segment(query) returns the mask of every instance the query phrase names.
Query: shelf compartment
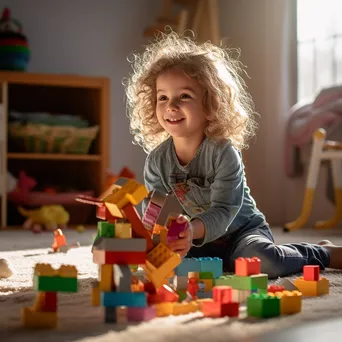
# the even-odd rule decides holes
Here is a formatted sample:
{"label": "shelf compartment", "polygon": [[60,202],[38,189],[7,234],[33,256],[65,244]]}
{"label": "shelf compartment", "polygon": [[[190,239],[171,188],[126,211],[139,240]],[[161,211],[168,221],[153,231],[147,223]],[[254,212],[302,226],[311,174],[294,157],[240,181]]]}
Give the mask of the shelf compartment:
{"label": "shelf compartment", "polygon": [[101,155],[94,154],[82,155],[84,154],[79,155],[67,154],[61,154],[29,153],[8,153],[8,159],[35,160],[58,160],[62,161],[66,160],[75,161],[101,161]]}

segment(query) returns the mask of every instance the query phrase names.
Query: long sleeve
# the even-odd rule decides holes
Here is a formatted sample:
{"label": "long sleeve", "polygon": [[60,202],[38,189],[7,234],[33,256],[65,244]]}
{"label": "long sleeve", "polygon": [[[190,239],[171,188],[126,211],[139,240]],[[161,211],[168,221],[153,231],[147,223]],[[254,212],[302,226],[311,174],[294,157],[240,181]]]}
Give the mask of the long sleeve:
{"label": "long sleeve", "polygon": [[240,154],[236,149],[230,146],[223,149],[219,154],[215,162],[215,177],[211,185],[210,206],[206,211],[195,216],[191,219],[199,219],[204,223],[206,230],[205,237],[199,240],[195,240],[193,244],[198,247],[215,240],[224,235],[228,232],[232,222],[240,211],[244,198],[244,173],[242,161]]}
{"label": "long sleeve", "polygon": [[[147,189],[150,193],[153,190],[159,190],[165,193],[167,193],[167,191],[165,187],[162,182],[162,180],[154,159],[154,155],[153,154],[149,154],[146,159],[145,161],[144,172],[144,182]],[[149,199],[147,198],[143,200],[142,205],[142,213],[144,214],[145,211],[149,201]]]}

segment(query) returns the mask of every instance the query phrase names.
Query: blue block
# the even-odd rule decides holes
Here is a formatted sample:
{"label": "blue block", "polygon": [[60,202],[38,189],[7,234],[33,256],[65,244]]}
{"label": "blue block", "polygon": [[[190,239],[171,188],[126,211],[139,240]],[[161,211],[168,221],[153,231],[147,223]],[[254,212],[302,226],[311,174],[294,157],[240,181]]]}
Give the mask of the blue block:
{"label": "blue block", "polygon": [[127,306],[128,307],[147,307],[147,302],[146,293],[144,292],[102,292],[101,295],[101,305],[105,307]]}
{"label": "blue block", "polygon": [[200,272],[210,272],[214,275],[213,276],[214,279],[218,278],[222,275],[223,271],[223,260],[217,257],[211,258],[213,257],[202,257],[198,259],[200,262],[201,268]]}
{"label": "blue block", "polygon": [[205,292],[197,292],[196,296],[197,296],[198,299],[212,298],[213,294],[212,296],[212,291],[207,291]]}
{"label": "blue block", "polygon": [[178,265],[174,271],[176,276],[188,276],[188,273],[191,272],[201,272],[201,263],[198,258],[184,258],[181,263],[182,264]]}

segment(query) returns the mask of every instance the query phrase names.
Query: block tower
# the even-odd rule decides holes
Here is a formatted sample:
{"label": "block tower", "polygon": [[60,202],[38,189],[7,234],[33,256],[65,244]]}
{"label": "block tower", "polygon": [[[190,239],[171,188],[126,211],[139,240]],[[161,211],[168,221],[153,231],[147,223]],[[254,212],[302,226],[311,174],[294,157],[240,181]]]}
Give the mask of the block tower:
{"label": "block tower", "polygon": [[22,322],[25,327],[30,328],[56,328],[58,323],[57,306],[57,292],[77,292],[78,288],[77,270],[74,266],[66,265],[61,266],[59,269],[53,269],[51,265],[38,263],[34,268],[33,283],[34,287],[37,292],[36,296],[36,300],[32,308],[24,307],[21,311]]}
{"label": "block tower", "polygon": [[[165,212],[165,206],[152,206],[154,202],[150,200],[149,207],[143,220],[138,215],[135,206],[148,197],[148,192],[144,185],[140,184],[136,180],[120,177],[100,198],[78,197],[77,201],[97,205],[97,218],[101,219],[98,223],[98,231],[92,249],[94,263],[99,264],[99,276],[92,289],[92,299],[93,305],[102,305],[105,309],[105,322],[116,322],[120,320],[144,320],[154,315],[153,308],[148,306],[147,297],[148,293],[147,288],[153,293],[164,285],[172,274],[174,268],[178,266],[181,261],[179,254],[172,252],[167,245],[167,223],[172,221],[172,217]],[[145,283],[137,279],[134,274],[137,265],[141,265],[146,273],[147,282]],[[149,199],[154,199],[157,194],[152,192]],[[146,229],[144,223],[148,222],[151,229]],[[153,216],[159,218],[158,224],[153,220]],[[122,306],[125,310],[122,317]]]}

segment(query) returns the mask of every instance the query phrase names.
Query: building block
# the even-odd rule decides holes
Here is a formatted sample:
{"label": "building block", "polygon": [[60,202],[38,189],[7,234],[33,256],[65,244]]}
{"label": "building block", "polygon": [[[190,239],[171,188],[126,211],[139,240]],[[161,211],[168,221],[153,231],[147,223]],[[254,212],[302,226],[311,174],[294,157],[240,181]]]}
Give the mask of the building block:
{"label": "building block", "polygon": [[239,276],[246,276],[255,275],[261,273],[261,263],[260,259],[256,257],[250,258],[244,258],[240,257],[235,260],[235,274]]}
{"label": "building block", "polygon": [[62,247],[67,245],[66,238],[61,229],[56,229],[54,232],[54,240],[52,246],[52,248],[55,252]]}
{"label": "building block", "polygon": [[183,259],[180,265],[179,264],[175,270],[174,270],[176,275],[179,276],[188,276],[188,273],[191,272],[201,272],[201,262],[199,259],[195,258],[183,258]]}
{"label": "building block", "polygon": [[173,311],[173,305],[174,303],[165,302],[163,303],[159,303],[155,304],[156,314],[157,317],[164,317],[172,315]]}
{"label": "building block", "polygon": [[218,318],[219,317],[238,317],[239,315],[239,303],[235,302],[223,303],[211,301],[203,301],[201,304],[201,308],[203,315],[203,316],[208,317]]}
{"label": "building block", "polygon": [[[199,272],[199,279],[214,279],[213,273],[211,272]],[[189,274],[191,273],[190,271]]]}
{"label": "building block", "polygon": [[146,228],[147,229],[152,230],[156,222],[161,209],[162,208],[158,205],[150,201],[146,209],[142,219],[142,222]]}
{"label": "building block", "polygon": [[147,296],[145,292],[102,292],[101,295],[101,305],[105,307],[115,307],[119,306],[138,307],[146,307],[147,305]]}
{"label": "building block", "polygon": [[115,291],[118,292],[131,292],[132,275],[131,271],[128,265],[121,265],[115,264],[113,265],[114,269],[114,275]]}
{"label": "building block", "polygon": [[254,275],[246,276],[240,276],[234,275],[232,281],[232,285],[231,285],[234,289],[243,290],[267,290],[268,282],[268,275],[266,274],[252,274]]}
{"label": "building block", "polygon": [[78,282],[77,278],[71,278],[56,276],[52,277],[48,276],[34,276],[33,283],[33,284],[35,291],[50,292],[77,292],[78,288]]}
{"label": "building block", "polygon": [[307,265],[303,267],[303,276],[304,280],[309,281],[318,281],[320,276],[320,267],[317,265]]}
{"label": "building block", "polygon": [[117,321],[116,311],[116,307],[106,307],[104,308],[105,314],[105,323],[116,323]]}
{"label": "building block", "polygon": [[248,316],[256,317],[261,318],[265,318],[276,317],[280,315],[280,300],[277,296],[272,295],[253,293],[248,297],[247,302],[247,312]]}
{"label": "building block", "polygon": [[128,321],[137,321],[137,322],[150,320],[156,317],[156,308],[152,306],[148,306],[150,307],[138,308],[128,307],[127,310],[127,315]]}
{"label": "building block", "polygon": [[208,298],[212,298],[212,291],[200,291],[198,292],[197,293],[197,298],[200,299]]}
{"label": "building block", "polygon": [[179,238],[179,234],[184,231],[187,227],[188,226],[188,222],[180,223],[177,222],[177,220],[173,219],[168,226],[167,235],[167,241],[168,243]]}
{"label": "building block", "polygon": [[148,252],[150,250],[154,247],[150,234],[145,228],[143,224],[140,219],[139,215],[136,210],[134,206],[132,204],[128,204],[122,209],[126,217],[129,221],[131,224],[134,236],[137,237],[146,239],[147,247]]}
{"label": "building block", "polygon": [[198,311],[200,310],[200,307],[198,303],[194,301],[190,301],[192,302],[173,303],[172,304],[172,314],[175,316],[182,315]]}
{"label": "building block", "polygon": [[157,289],[157,293],[159,296],[162,302],[178,302],[179,298],[179,295],[175,292],[174,292],[172,288],[165,284],[159,288]]}
{"label": "building block", "polygon": [[199,284],[204,284],[204,287],[202,291],[207,292],[207,291],[211,291],[213,287],[213,279],[200,279],[199,282]]}
{"label": "building block", "polygon": [[93,253],[93,262],[100,265],[105,264],[144,264],[146,261],[147,253],[145,252],[116,252],[100,250],[94,250]]}
{"label": "building block", "polygon": [[21,317],[22,323],[25,328],[40,329],[52,329],[57,327],[58,319],[58,317],[57,312],[40,312],[34,311],[30,308],[25,307],[21,309]]}
{"label": "building block", "polygon": [[100,290],[99,283],[98,281],[94,281],[92,284],[91,301],[91,305],[94,306],[100,306]]}
{"label": "building block", "polygon": [[57,293],[55,292],[43,292],[44,297],[45,297],[40,311],[49,312],[57,312]]}
{"label": "building block", "polygon": [[183,209],[178,200],[175,196],[171,195],[166,195],[166,197],[157,219],[156,224],[167,227],[171,218],[174,217],[174,218],[179,216],[183,211]]}
{"label": "building block", "polygon": [[130,222],[129,222],[125,219],[118,219],[115,224],[115,237],[121,239],[131,239],[132,237],[132,227]]}
{"label": "building block", "polygon": [[273,285],[268,285],[267,289],[267,293],[268,292],[272,293],[281,292],[285,290],[284,286],[283,286],[272,284]]}
{"label": "building block", "polygon": [[98,235],[99,237],[108,238],[113,238],[115,235],[115,225],[112,223],[111,223],[104,221],[100,221],[97,225]]}
{"label": "building block", "polygon": [[[121,323],[125,324],[128,323],[128,307],[122,306],[116,308],[116,323],[123,324]],[[137,308],[133,308],[131,309],[135,309]]]}
{"label": "building block", "polygon": [[108,238],[100,237],[93,243],[93,249],[109,251],[116,252],[141,252],[146,251],[147,246],[145,238],[117,239],[119,238]]}
{"label": "building block", "polygon": [[[217,278],[221,276],[222,275],[223,267],[223,263],[222,259],[215,257],[214,258],[208,257],[201,257],[199,259],[201,266],[200,272],[211,272],[213,276],[213,278]],[[191,270],[194,271],[196,270]]]}
{"label": "building block", "polygon": [[243,304],[247,302],[247,298],[253,293],[251,290],[242,290],[232,289],[232,302],[239,302],[237,303]]}
{"label": "building block", "polygon": [[229,286],[233,286],[234,282],[234,276],[232,275],[223,275],[215,279],[214,280],[214,285],[216,286],[225,285]]}
{"label": "building block", "polygon": [[275,285],[284,287],[285,290],[290,291],[298,290],[296,286],[287,278],[278,278],[276,282],[275,281]]}
{"label": "building block", "polygon": [[232,287],[228,286],[215,286],[213,289],[213,298],[214,302],[227,303],[232,302]]}
{"label": "building block", "polygon": [[300,277],[295,280],[294,279],[294,284],[297,288],[302,294],[304,296],[318,296],[322,295],[329,294],[329,282],[326,278],[322,277],[320,280],[316,281],[308,281],[304,280],[304,277]]}
{"label": "building block", "polygon": [[182,290],[187,289],[188,283],[188,276],[176,276],[172,278],[173,283],[173,287],[178,290]]}
{"label": "building block", "polygon": [[199,289],[199,286],[196,278],[189,278],[187,286],[187,293],[191,295],[193,298],[197,297],[197,293]]}
{"label": "building block", "polygon": [[101,264],[103,265],[99,265],[99,287],[100,291],[109,292],[113,291],[114,286],[113,273],[113,265],[109,264]]}
{"label": "building block", "polygon": [[[277,292],[272,295],[274,295],[281,299],[280,300],[281,315],[288,315],[297,313],[301,312],[302,306],[302,293],[298,291],[283,291],[281,292]],[[270,292],[269,295],[271,295]]]}
{"label": "building block", "polygon": [[153,189],[149,194],[148,197],[150,200],[150,202],[160,207],[160,208],[163,207],[164,203],[165,203],[167,194],[157,189]]}

